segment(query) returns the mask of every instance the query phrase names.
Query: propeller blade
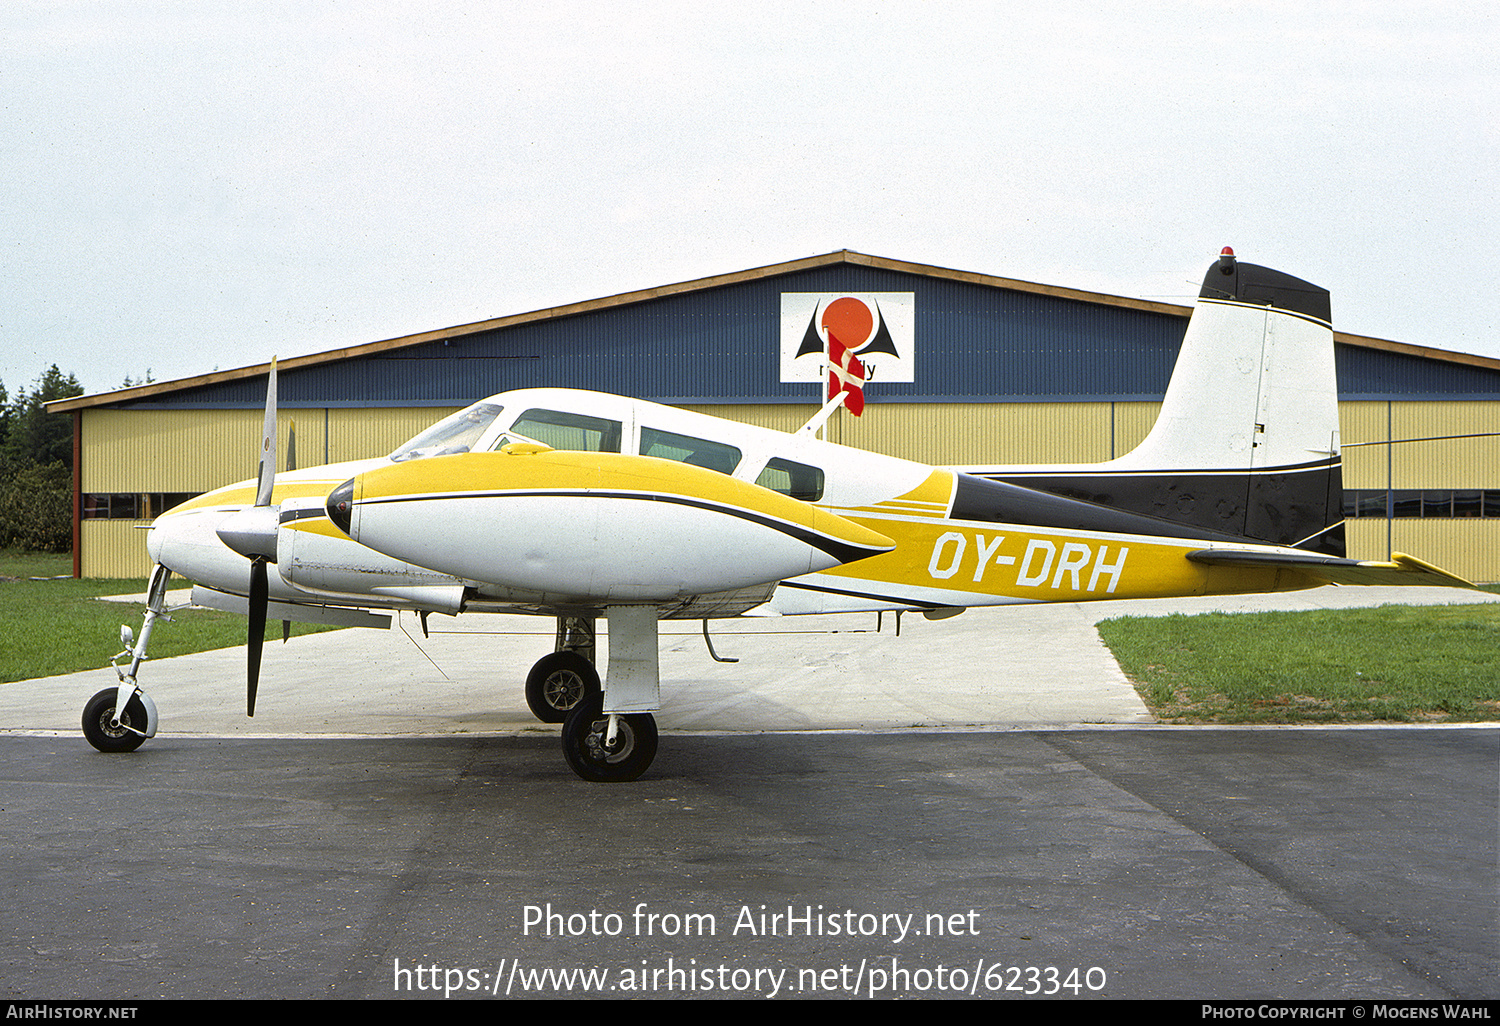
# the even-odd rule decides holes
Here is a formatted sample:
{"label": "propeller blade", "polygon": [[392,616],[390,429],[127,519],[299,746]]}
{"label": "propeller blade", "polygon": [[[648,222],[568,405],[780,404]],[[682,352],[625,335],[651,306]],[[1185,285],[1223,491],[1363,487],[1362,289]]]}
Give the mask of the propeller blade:
{"label": "propeller blade", "polygon": [[256,506],[270,506],[277,462],[276,409],[277,400],[276,389],[277,376],[276,360],[273,356],[270,366],[268,382],[264,428],[257,478]]}
{"label": "propeller blade", "polygon": [[267,561],[263,558],[257,558],[251,562],[251,573],[249,603],[249,621],[247,645],[247,715],[253,717],[254,713],[268,605],[268,588]]}

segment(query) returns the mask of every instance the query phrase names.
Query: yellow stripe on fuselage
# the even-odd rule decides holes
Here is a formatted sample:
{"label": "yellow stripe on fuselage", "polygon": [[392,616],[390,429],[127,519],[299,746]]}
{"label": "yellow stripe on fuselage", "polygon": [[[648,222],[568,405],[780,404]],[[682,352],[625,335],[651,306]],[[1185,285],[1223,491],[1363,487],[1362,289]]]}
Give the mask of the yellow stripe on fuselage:
{"label": "yellow stripe on fuselage", "polygon": [[522,492],[663,493],[748,512],[802,527],[849,545],[878,550],[891,549],[893,542],[875,528],[858,525],[839,515],[770,490],[713,471],[673,461],[633,455],[556,450],[471,453],[429,458],[379,467],[356,478],[355,503],[427,497],[439,498]]}
{"label": "yellow stripe on fuselage", "polygon": [[[1202,540],[1129,536],[959,520],[948,517],[955,485],[954,474],[936,470],[917,490],[872,506],[836,510],[840,515],[891,537],[898,545],[893,551],[823,572],[823,577],[847,579],[852,589],[898,596],[907,588],[950,595],[954,605],[1032,601],[1077,601],[1301,589],[1322,583],[1295,570],[1205,566],[1187,561],[1186,554],[1206,547]],[[935,517],[920,511],[940,504],[943,511]]]}
{"label": "yellow stripe on fuselage", "polygon": [[323,536],[347,542],[349,537],[326,517],[297,520],[281,525],[285,528],[294,531]]}
{"label": "yellow stripe on fuselage", "polygon": [[933,471],[918,487],[907,493],[866,506],[850,507],[824,506],[839,515],[852,518],[916,518],[923,519],[946,518],[950,512],[956,488],[956,475],[946,471]]}
{"label": "yellow stripe on fuselage", "polygon": [[[253,505],[256,497],[256,482],[252,480],[230,485],[208,492],[173,507],[168,514],[229,506],[244,506]],[[294,498],[322,498],[348,478],[342,477],[335,480],[305,480],[285,481],[277,479],[271,499],[273,505]]]}
{"label": "yellow stripe on fuselage", "polygon": [[825,571],[824,575],[864,583],[865,590],[897,595],[904,586],[952,594],[952,605],[1025,601],[1075,601],[1294,590],[1322,583],[1296,570],[1204,566],[1187,561],[1186,554],[1204,547],[1201,541],[1147,539],[1041,529],[1033,527],[947,520],[939,524],[850,517],[888,535],[898,543],[894,551]]}

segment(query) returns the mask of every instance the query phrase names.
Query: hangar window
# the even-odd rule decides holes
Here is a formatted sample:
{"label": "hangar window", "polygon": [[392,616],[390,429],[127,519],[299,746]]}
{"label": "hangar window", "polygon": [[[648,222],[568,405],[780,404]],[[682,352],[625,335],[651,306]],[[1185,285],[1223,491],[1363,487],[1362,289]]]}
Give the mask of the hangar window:
{"label": "hangar window", "polygon": [[147,513],[152,517],[160,515],[196,497],[201,493],[187,492],[185,493],[149,493],[143,497],[147,504]]}
{"label": "hangar window", "polygon": [[572,413],[540,409],[531,409],[522,414],[512,425],[512,430],[520,435],[558,450],[620,453],[622,430],[621,422]]}
{"label": "hangar window", "polygon": [[82,519],[137,519],[150,520],[184,502],[196,497],[197,493],[145,493],[141,494],[87,493],[82,495]]}
{"label": "hangar window", "polygon": [[82,518],[87,519],[137,519],[140,496],[136,494],[102,493],[91,493],[82,495]]}
{"label": "hangar window", "polygon": [[1500,518],[1500,490],[1400,489],[1349,489],[1344,491],[1344,514],[1346,518],[1386,518],[1388,503],[1392,517],[1398,519],[1441,519]]}
{"label": "hangar window", "polygon": [[390,455],[390,459],[396,462],[432,456],[468,452],[504,409],[498,405],[480,402],[442,420],[414,437]]}
{"label": "hangar window", "polygon": [[640,455],[670,460],[701,467],[728,475],[733,473],[743,455],[739,448],[723,443],[673,433],[643,426],[641,430]]}
{"label": "hangar window", "polygon": [[815,502],[821,499],[824,491],[824,474],[821,469],[774,457],[769,461],[756,480],[758,485],[802,501]]}

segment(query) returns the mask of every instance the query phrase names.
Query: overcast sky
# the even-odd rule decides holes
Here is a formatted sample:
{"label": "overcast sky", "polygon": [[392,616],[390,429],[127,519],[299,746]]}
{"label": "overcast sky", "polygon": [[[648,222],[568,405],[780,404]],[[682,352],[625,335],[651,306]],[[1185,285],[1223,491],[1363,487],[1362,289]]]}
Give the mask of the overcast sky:
{"label": "overcast sky", "polygon": [[1356,333],[1500,357],[1500,301],[1487,248],[1500,231],[1500,15],[1475,2],[1018,2],[513,3],[7,0],[0,7],[0,381],[14,393],[55,363],[94,393],[147,374],[167,380],[841,250],[1117,294],[1188,302],[1221,246],[1332,290],[1335,327]]}

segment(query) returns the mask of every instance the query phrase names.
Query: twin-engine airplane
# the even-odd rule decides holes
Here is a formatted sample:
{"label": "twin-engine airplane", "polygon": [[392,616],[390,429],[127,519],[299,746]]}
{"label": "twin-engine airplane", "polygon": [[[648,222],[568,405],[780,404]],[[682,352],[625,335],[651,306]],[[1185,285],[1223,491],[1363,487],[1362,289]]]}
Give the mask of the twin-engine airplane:
{"label": "twin-engine airplane", "polygon": [[[897,610],[942,617],[979,605],[1283,591],[1332,584],[1468,585],[1404,554],[1387,563],[1344,559],[1336,387],[1328,292],[1274,270],[1236,262],[1228,252],[1207,272],[1157,423],[1137,450],[1107,463],[1078,466],[937,468],[818,440],[812,432],[836,408],[842,393],[800,432],[787,434],[612,395],[561,389],[527,389],[495,395],[437,423],[386,458],[275,473],[275,366],[271,371],[259,478],[207,493],[158,517],[147,536],[154,567],[140,642],[122,628],[130,669],[84,709],[84,734],[101,751],[129,751],[157,732],[157,710],[135,679],[172,572],[196,581],[194,603],[249,613],[248,711],[253,716],[266,619],[379,625],[377,611],[460,612],[524,612],[557,618],[556,646],[531,669],[524,692],[535,716],[562,725],[563,754],[574,771],[590,781],[631,780],[647,769],[657,749],[658,622],[710,618]],[[609,620],[609,654],[602,685],[594,664],[594,623]]]}

